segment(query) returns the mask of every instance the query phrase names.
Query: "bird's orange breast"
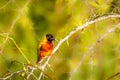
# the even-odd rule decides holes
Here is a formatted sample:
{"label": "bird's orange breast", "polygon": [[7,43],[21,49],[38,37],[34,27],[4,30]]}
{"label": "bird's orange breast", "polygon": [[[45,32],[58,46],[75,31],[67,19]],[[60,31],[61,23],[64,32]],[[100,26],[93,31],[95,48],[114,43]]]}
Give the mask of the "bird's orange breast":
{"label": "bird's orange breast", "polygon": [[53,44],[51,43],[47,43],[49,42],[46,43],[42,45],[42,49],[40,51],[40,56],[42,57],[49,56],[52,52],[53,48]]}

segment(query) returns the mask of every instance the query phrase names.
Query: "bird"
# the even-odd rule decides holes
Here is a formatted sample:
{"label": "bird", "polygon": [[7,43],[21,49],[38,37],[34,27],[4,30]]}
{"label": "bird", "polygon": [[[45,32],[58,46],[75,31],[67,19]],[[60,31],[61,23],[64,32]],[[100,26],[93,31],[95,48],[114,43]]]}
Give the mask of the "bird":
{"label": "bird", "polygon": [[50,56],[53,50],[53,45],[52,41],[55,40],[55,39],[52,34],[46,34],[46,35],[43,40],[39,42],[37,49],[37,59],[36,64],[38,64],[44,57],[49,56]]}

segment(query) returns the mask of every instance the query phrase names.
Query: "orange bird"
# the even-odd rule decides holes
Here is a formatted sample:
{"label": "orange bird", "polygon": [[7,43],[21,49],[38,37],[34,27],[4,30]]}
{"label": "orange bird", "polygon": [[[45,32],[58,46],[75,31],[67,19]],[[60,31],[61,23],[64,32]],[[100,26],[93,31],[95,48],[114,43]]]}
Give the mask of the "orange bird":
{"label": "orange bird", "polygon": [[46,35],[43,41],[40,41],[37,48],[37,57],[38,55],[37,62],[36,61],[37,65],[39,61],[42,61],[40,60],[46,56],[52,55],[51,54],[53,49],[53,45],[52,41],[55,40],[52,34],[46,34]]}

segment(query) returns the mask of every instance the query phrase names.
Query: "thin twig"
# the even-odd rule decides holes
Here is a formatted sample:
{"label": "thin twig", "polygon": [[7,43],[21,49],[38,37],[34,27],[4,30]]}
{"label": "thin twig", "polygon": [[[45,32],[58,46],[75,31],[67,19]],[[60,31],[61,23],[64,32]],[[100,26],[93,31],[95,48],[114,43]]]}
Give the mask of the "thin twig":
{"label": "thin twig", "polygon": [[23,72],[25,71],[21,70],[19,71],[13,72],[9,74],[5,77],[4,78],[0,78],[0,80],[6,80],[12,77],[13,75],[22,73]]}
{"label": "thin twig", "polygon": [[32,69],[35,68],[39,70],[41,72],[51,80],[53,80],[53,78],[46,73],[43,71],[45,70],[43,70],[37,65],[28,64],[28,66],[32,68]]}
{"label": "thin twig", "polygon": [[27,74],[27,79],[31,78],[30,77],[34,72],[35,68],[32,68],[28,75]]}
{"label": "thin twig", "polygon": [[12,0],[9,0],[4,6],[0,7],[0,9],[2,9],[6,7]]}
{"label": "thin twig", "polygon": [[[2,54],[6,43],[8,39],[8,38],[12,31],[17,21],[20,19],[21,13],[18,12],[18,14],[16,18],[14,19],[12,23],[9,31],[6,37],[6,38],[3,43],[1,47],[0,52]],[[22,11],[26,8],[30,1],[31,0],[27,0],[27,1],[24,6],[22,10]]]}
{"label": "thin twig", "polygon": [[119,75],[120,75],[120,72],[117,72],[117,73],[113,75],[106,79],[107,80],[109,80]]}
{"label": "thin twig", "polygon": [[[20,52],[27,62],[28,63],[30,64],[30,62],[24,54],[20,48],[17,44],[15,40],[13,38],[9,37],[7,38],[10,39],[14,44]],[[2,34],[0,34],[2,36],[7,37]]]}
{"label": "thin twig", "polygon": [[0,53],[2,54],[4,49],[4,47],[7,41],[9,36],[13,29],[15,24],[19,19],[20,18],[20,14],[18,14],[17,18],[13,21],[10,29],[6,37],[6,38],[3,43],[1,47]]}
{"label": "thin twig", "polygon": [[30,62],[26,56],[24,54],[20,48],[17,44],[14,39],[9,37],[10,40],[13,41],[13,42],[22,55],[24,57],[28,64],[30,64]]}

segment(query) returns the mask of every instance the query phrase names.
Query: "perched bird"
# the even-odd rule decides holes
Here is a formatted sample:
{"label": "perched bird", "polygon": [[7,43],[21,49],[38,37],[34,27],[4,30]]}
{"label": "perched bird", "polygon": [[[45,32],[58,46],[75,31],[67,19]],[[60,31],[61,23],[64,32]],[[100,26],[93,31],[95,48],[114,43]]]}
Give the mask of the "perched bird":
{"label": "perched bird", "polygon": [[39,61],[42,61],[40,60],[46,56],[52,55],[51,54],[53,49],[53,45],[52,41],[55,40],[52,34],[46,34],[46,35],[43,41],[40,41],[37,48],[37,56],[38,56],[36,64],[37,63],[38,65]]}

